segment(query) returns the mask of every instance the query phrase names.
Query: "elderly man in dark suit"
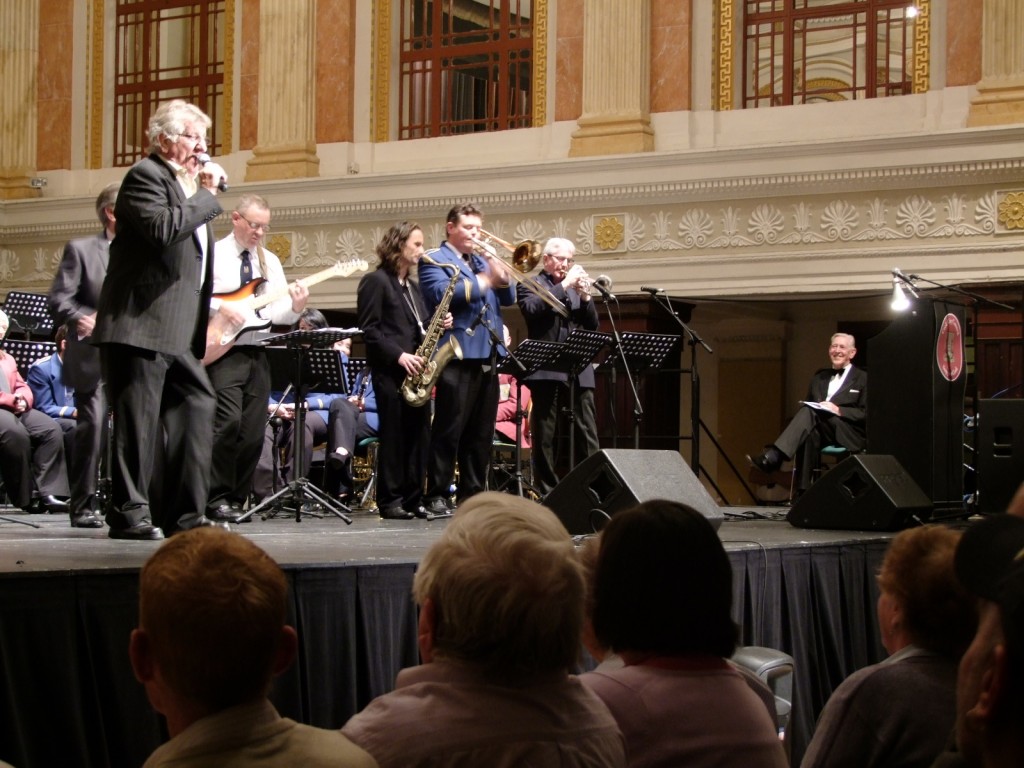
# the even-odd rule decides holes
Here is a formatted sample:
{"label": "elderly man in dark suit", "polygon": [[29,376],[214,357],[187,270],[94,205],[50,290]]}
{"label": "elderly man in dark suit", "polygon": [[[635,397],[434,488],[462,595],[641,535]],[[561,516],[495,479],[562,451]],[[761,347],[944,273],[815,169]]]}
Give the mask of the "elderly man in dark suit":
{"label": "elderly man in dark suit", "polygon": [[776,472],[785,460],[797,459],[797,475],[794,493],[798,494],[810,486],[810,472],[818,465],[822,446],[839,445],[852,452],[863,451],[866,445],[867,372],[852,366],[852,361],[856,353],[855,340],[851,334],[837,333],[832,335],[828,354],[832,365],[828,368],[819,370],[811,380],[807,397],[802,406],[779,437],[759,455],[747,457],[751,464],[766,474]]}
{"label": "elderly man in dark suit", "polygon": [[71,497],[70,502],[71,525],[75,527],[98,528],[103,527],[96,496],[98,472],[102,447],[103,429],[107,406],[101,379],[99,350],[91,344],[100,292],[107,272],[110,241],[114,238],[116,221],[114,209],[120,182],[107,185],[96,198],[96,213],[103,227],[101,232],[93,236],[69,241],[65,246],[62,258],[50,289],[49,306],[55,322],[66,325],[66,338],[62,374],[65,385],[75,391],[76,424],[73,435],[74,447],[70,454]]}
{"label": "elderly man in dark suit", "polygon": [[[542,271],[530,280],[537,290],[531,291],[522,283],[518,289],[518,303],[527,325],[529,339],[563,342],[576,328],[595,331],[600,327],[597,311],[586,284],[586,272],[575,261],[575,246],[569,239],[552,237],[544,245]],[[533,402],[530,417],[530,428],[533,442],[534,484],[541,496],[549,493],[560,481],[555,469],[555,439],[559,413],[570,408],[570,386],[567,373],[539,371],[527,378]],[[597,432],[594,398],[595,378],[593,367],[588,365],[578,375],[574,386],[572,423],[577,446],[582,446],[582,459],[600,450]],[[564,315],[557,312],[552,304],[540,298],[544,292],[567,310]],[[575,466],[576,456],[571,456],[570,465]]]}
{"label": "elderly man in dark suit", "polygon": [[[176,99],[158,106],[147,126],[152,153],[131,168],[122,181],[115,208],[117,234],[111,244],[108,274],[101,291],[94,339],[101,347],[103,373],[114,414],[114,454],[112,468],[112,505],[106,515],[111,539],[163,539],[162,525],[168,532],[215,524],[203,515],[208,496],[215,397],[201,360],[205,351],[215,242],[210,222],[223,210],[217,200],[218,186],[227,174],[213,161],[201,166],[198,156],[205,153],[211,119],[194,105]],[[166,509],[166,519],[154,522],[148,490],[155,471],[155,446],[162,433],[165,441],[164,473],[166,489],[160,509]]]}

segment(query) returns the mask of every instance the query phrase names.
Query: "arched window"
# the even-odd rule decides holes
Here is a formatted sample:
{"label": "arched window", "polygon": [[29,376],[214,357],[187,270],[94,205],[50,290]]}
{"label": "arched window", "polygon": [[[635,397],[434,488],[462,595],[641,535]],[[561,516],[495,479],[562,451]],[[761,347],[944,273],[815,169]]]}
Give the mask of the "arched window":
{"label": "arched window", "polygon": [[528,127],[533,126],[534,32],[534,0],[401,0],[399,26],[398,139],[421,138]]}
{"label": "arched window", "polygon": [[139,159],[148,147],[146,132],[149,117],[159,103],[175,98],[181,98],[197,105],[214,119],[209,144],[211,155],[223,150],[223,136],[227,128],[225,95],[226,5],[233,7],[233,0],[117,0],[115,10],[114,72],[113,161],[114,166],[130,165]]}

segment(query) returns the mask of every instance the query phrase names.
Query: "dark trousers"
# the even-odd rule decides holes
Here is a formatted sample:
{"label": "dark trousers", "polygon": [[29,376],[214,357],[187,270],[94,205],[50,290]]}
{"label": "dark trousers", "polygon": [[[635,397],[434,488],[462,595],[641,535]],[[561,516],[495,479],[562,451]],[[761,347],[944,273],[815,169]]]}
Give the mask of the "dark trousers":
{"label": "dark trousers", "polygon": [[102,386],[98,385],[93,391],[75,391],[75,406],[77,410],[77,420],[74,432],[74,447],[69,461],[71,486],[70,491],[70,512],[72,516],[80,515],[83,511],[96,509],[96,500],[97,484],[100,464],[105,452],[104,438],[106,430],[107,407],[105,394]]}
{"label": "dark trousers", "polygon": [[325,472],[325,491],[334,494],[352,492],[351,460],[358,442],[377,434],[369,426],[365,413],[360,411],[358,405],[345,398],[338,398],[330,403],[327,430],[327,446],[328,458],[342,447],[348,454],[340,466],[327,460]]}
{"label": "dark trousers", "polygon": [[499,394],[498,379],[493,367],[485,372],[481,359],[449,362],[437,382],[434,417],[432,424],[428,460],[426,497],[428,501],[449,496],[449,489],[454,479],[456,461],[459,468],[458,498],[461,503],[486,487]]}
{"label": "dark trousers", "polygon": [[[149,520],[168,532],[192,526],[204,513],[208,496],[212,446],[212,425],[215,406],[214,393],[202,363],[189,352],[179,355],[170,355],[118,344],[107,344],[102,347],[104,378],[114,415],[112,482],[112,506],[106,521],[113,528],[121,528]],[[155,474],[162,475],[163,492],[157,520],[151,510],[149,490]],[[156,466],[156,443],[163,427],[165,454],[161,467]]]}
{"label": "dark trousers", "polygon": [[410,406],[398,392],[405,373],[393,368],[383,369],[374,368],[372,372],[379,422],[379,444],[377,456],[377,481],[376,498],[379,509],[400,507],[415,512],[422,500],[430,417],[430,403],[417,407]]}
{"label": "dark trousers", "polygon": [[[570,409],[570,393],[568,382],[548,380],[530,380],[528,384],[531,395],[530,421],[534,479],[534,486],[542,496],[550,492],[559,482],[556,466],[556,439],[559,434],[567,434],[566,429],[558,430],[560,412]],[[569,458],[568,464],[571,469],[581,460],[600,450],[597,432],[593,389],[582,388],[577,385],[573,402],[574,456]]]}
{"label": "dark trousers", "polygon": [[33,483],[40,494],[66,498],[69,494],[67,471],[65,465],[62,430],[53,419],[40,411],[31,409],[19,415],[7,410],[0,410],[0,475],[3,479],[7,494],[12,504],[25,510],[31,504]]}
{"label": "dark trousers", "polygon": [[785,456],[796,461],[796,481],[793,490],[802,491],[809,488],[812,471],[820,465],[820,450],[827,445],[840,445],[851,451],[862,451],[866,445],[866,439],[862,430],[830,412],[803,405],[777,439],[774,444]]}
{"label": "dark trousers", "polygon": [[241,503],[246,500],[252,487],[254,474],[263,446],[267,404],[271,389],[270,367],[264,349],[254,346],[233,347],[229,352],[206,369],[216,396],[216,405],[213,424],[213,447],[208,508],[214,509],[225,503]]}

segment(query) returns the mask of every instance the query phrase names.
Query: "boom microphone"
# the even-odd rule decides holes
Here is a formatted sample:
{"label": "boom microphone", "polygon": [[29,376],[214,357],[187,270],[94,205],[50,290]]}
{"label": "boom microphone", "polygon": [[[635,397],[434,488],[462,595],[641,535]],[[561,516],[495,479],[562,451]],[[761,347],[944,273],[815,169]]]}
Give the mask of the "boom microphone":
{"label": "boom microphone", "polygon": [[[206,153],[196,153],[196,159],[202,167],[211,162],[211,157]],[[220,192],[226,192],[229,188],[225,178],[221,177],[218,182],[217,187]]]}
{"label": "boom microphone", "polygon": [[664,289],[655,287],[641,286],[640,289],[641,291],[649,293],[653,296],[659,294],[664,293]]}

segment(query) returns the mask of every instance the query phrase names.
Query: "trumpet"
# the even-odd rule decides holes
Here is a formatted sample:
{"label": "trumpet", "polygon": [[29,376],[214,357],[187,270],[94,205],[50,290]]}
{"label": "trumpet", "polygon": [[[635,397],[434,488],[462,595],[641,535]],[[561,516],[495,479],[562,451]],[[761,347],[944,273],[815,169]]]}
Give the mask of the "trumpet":
{"label": "trumpet", "polygon": [[[509,282],[519,284],[540,298],[562,317],[569,318],[569,312],[564,303],[560,301],[548,290],[542,286],[523,278],[537,266],[543,256],[543,247],[535,240],[526,240],[516,245],[511,244],[480,228],[481,238],[471,238],[480,254],[490,258],[491,264],[497,266]],[[507,261],[498,254],[498,247],[510,253],[510,261]]]}

